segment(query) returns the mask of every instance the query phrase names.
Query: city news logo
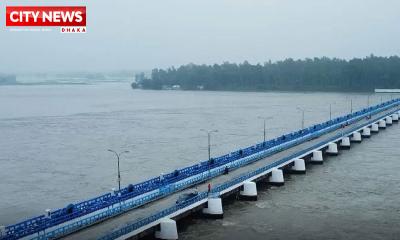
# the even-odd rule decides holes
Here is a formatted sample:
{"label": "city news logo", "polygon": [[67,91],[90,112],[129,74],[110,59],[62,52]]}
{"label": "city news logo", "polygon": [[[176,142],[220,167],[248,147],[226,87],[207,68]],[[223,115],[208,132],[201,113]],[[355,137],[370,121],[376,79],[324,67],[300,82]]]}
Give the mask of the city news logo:
{"label": "city news logo", "polygon": [[60,27],[60,33],[86,33],[86,6],[6,6],[6,27]]}

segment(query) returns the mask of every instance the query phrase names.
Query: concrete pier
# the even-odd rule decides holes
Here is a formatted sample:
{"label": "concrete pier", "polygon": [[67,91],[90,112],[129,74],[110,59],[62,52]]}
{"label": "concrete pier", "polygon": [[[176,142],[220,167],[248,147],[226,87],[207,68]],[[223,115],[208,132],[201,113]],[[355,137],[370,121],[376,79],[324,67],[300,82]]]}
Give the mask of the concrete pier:
{"label": "concrete pier", "polygon": [[160,225],[160,230],[155,232],[155,238],[161,239],[165,239],[172,240],[178,239],[178,237],[176,221],[173,220],[168,218],[165,218],[161,220]]}
{"label": "concrete pier", "polygon": [[314,151],[311,158],[311,163],[314,164],[323,164],[323,158],[322,151],[318,150],[316,151]]}
{"label": "concrete pier", "polygon": [[272,185],[276,186],[280,186],[284,185],[284,181],[283,172],[281,169],[275,168],[271,170],[271,176],[269,178],[269,184]]}
{"label": "concrete pier", "polygon": [[377,123],[373,123],[371,126],[371,132],[374,133],[378,133],[379,131],[379,127]]}
{"label": "concrete pier", "polygon": [[328,144],[328,149],[326,150],[326,154],[331,156],[335,156],[338,155],[338,148],[336,143],[331,142],[331,143]]}
{"label": "concrete pier", "polygon": [[367,127],[363,128],[363,129],[361,134],[363,138],[370,138],[371,134],[371,129]]}
{"label": "concrete pier", "polygon": [[395,112],[392,116],[393,123],[394,122],[398,122],[399,120],[399,115],[396,113]]}
{"label": "concrete pier", "polygon": [[360,143],[362,140],[361,133],[357,131],[355,133],[354,131],[350,140],[352,141],[350,142],[353,142]]}
{"label": "concrete pier", "polygon": [[349,137],[343,137],[340,141],[340,148],[343,149],[350,149],[351,146],[350,139]]}
{"label": "concrete pier", "polygon": [[305,174],[306,172],[305,161],[303,159],[299,158],[294,160],[294,164],[291,168],[291,173],[296,174]]}
{"label": "concrete pier", "polygon": [[251,181],[245,181],[242,187],[243,189],[244,190],[240,191],[240,198],[241,200],[252,201],[256,201],[257,199],[257,190],[256,183]]}
{"label": "concrete pier", "polygon": [[378,125],[379,129],[385,129],[386,127],[386,121],[382,119],[380,121],[379,119]]}
{"label": "concrete pier", "polygon": [[207,202],[207,207],[202,210],[203,214],[208,217],[210,218],[219,219],[223,218],[223,213],[222,202],[221,198],[217,197],[215,198],[209,198]]}
{"label": "concrete pier", "polygon": [[393,122],[391,117],[389,115],[387,118],[386,116],[385,122],[386,120],[386,125],[392,125]]}

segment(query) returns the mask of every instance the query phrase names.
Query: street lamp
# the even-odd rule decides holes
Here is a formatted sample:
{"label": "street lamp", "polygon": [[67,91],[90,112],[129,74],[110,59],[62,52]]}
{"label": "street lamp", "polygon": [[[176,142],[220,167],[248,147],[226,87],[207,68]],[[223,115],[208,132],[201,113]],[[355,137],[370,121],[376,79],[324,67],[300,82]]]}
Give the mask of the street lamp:
{"label": "street lamp", "polygon": [[263,144],[265,144],[266,140],[266,121],[271,119],[274,117],[265,117],[259,116],[258,118],[263,120]]}
{"label": "street lamp", "polygon": [[330,102],[329,109],[330,120],[332,120],[332,105],[335,105],[337,103],[335,102],[331,103]]}
{"label": "street lamp", "polygon": [[215,133],[219,131],[217,130],[210,130],[200,129],[200,131],[201,131],[207,132],[208,138],[208,160],[211,161],[211,146],[210,141],[211,133]]}
{"label": "street lamp", "polygon": [[351,114],[353,113],[353,102],[351,98],[350,102]]}
{"label": "street lamp", "polygon": [[210,130],[200,129],[200,131],[202,131],[207,132],[208,140],[208,162],[209,160],[208,169],[208,175],[210,175],[210,171],[211,159],[211,142],[210,144],[211,138],[211,133],[215,133],[219,131],[217,130]]}
{"label": "street lamp", "polygon": [[118,188],[120,191],[121,187],[121,182],[120,167],[120,156],[125,153],[129,153],[129,151],[125,151],[118,153],[116,151],[109,149],[108,150],[108,151],[113,153],[115,154],[117,158],[118,174]]}
{"label": "street lamp", "polygon": [[297,107],[296,108],[296,109],[301,111],[302,113],[302,129],[304,129],[304,116],[305,110],[303,108]]}

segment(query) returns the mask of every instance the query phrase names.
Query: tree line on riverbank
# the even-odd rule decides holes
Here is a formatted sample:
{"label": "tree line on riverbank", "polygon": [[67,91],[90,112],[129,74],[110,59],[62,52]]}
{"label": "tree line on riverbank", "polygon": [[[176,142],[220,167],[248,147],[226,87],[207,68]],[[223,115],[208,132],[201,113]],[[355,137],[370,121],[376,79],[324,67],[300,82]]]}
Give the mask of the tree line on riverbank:
{"label": "tree line on riverbank", "polygon": [[167,89],[173,87],[185,90],[218,90],[241,91],[266,91],[270,90],[287,91],[374,91],[375,88],[400,88],[400,59],[398,56],[384,57],[377,57],[372,55],[365,58],[356,58],[348,60],[327,57],[298,60],[294,60],[290,58],[282,61],[273,62],[269,61],[262,64],[251,64],[246,61],[240,64],[225,62],[223,64],[205,65],[187,64],[177,68],[173,67],[166,69],[153,69],[149,78],[142,73],[136,75],[136,80],[131,87],[139,87],[145,89]]}

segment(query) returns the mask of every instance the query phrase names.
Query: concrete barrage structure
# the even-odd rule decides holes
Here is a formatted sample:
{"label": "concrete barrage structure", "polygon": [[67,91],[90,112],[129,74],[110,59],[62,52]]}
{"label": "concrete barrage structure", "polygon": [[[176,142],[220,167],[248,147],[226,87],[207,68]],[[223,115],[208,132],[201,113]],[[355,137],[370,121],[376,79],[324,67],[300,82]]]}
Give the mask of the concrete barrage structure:
{"label": "concrete barrage structure", "polygon": [[[109,193],[94,199],[67,207],[63,209],[52,211],[48,214],[31,219],[15,225],[5,227],[5,234],[0,239],[17,239],[25,236],[29,239],[43,239],[56,238],[70,234],[86,227],[105,227],[109,219],[114,218],[118,221],[118,216],[141,206],[141,212],[148,202],[153,202],[153,206],[159,202],[169,203],[165,196],[176,195],[184,189],[195,185],[203,187],[206,180],[215,179],[217,183],[210,192],[200,191],[197,196],[169,206],[160,204],[160,211],[155,213],[150,212],[148,217],[142,217],[127,226],[112,232],[101,239],[125,239],[154,228],[154,234],[161,238],[175,236],[174,225],[174,219],[196,208],[201,208],[204,216],[215,218],[223,217],[222,197],[242,187],[241,196],[257,196],[257,188],[254,181],[267,176],[270,184],[280,186],[284,184],[283,168],[289,168],[293,173],[305,171],[306,163],[322,164],[324,160],[323,151],[338,153],[337,144],[341,147],[350,147],[350,140],[360,141],[362,137],[360,132],[369,127],[373,130],[374,124],[378,122],[378,127],[386,126],[387,117],[398,113],[400,100],[397,99],[371,107],[319,124],[287,134],[267,142],[257,144],[208,161],[175,171],[139,184],[129,186],[114,193]],[[225,173],[228,167],[230,178],[222,177]],[[286,155],[284,155],[287,149],[296,149]]]}

